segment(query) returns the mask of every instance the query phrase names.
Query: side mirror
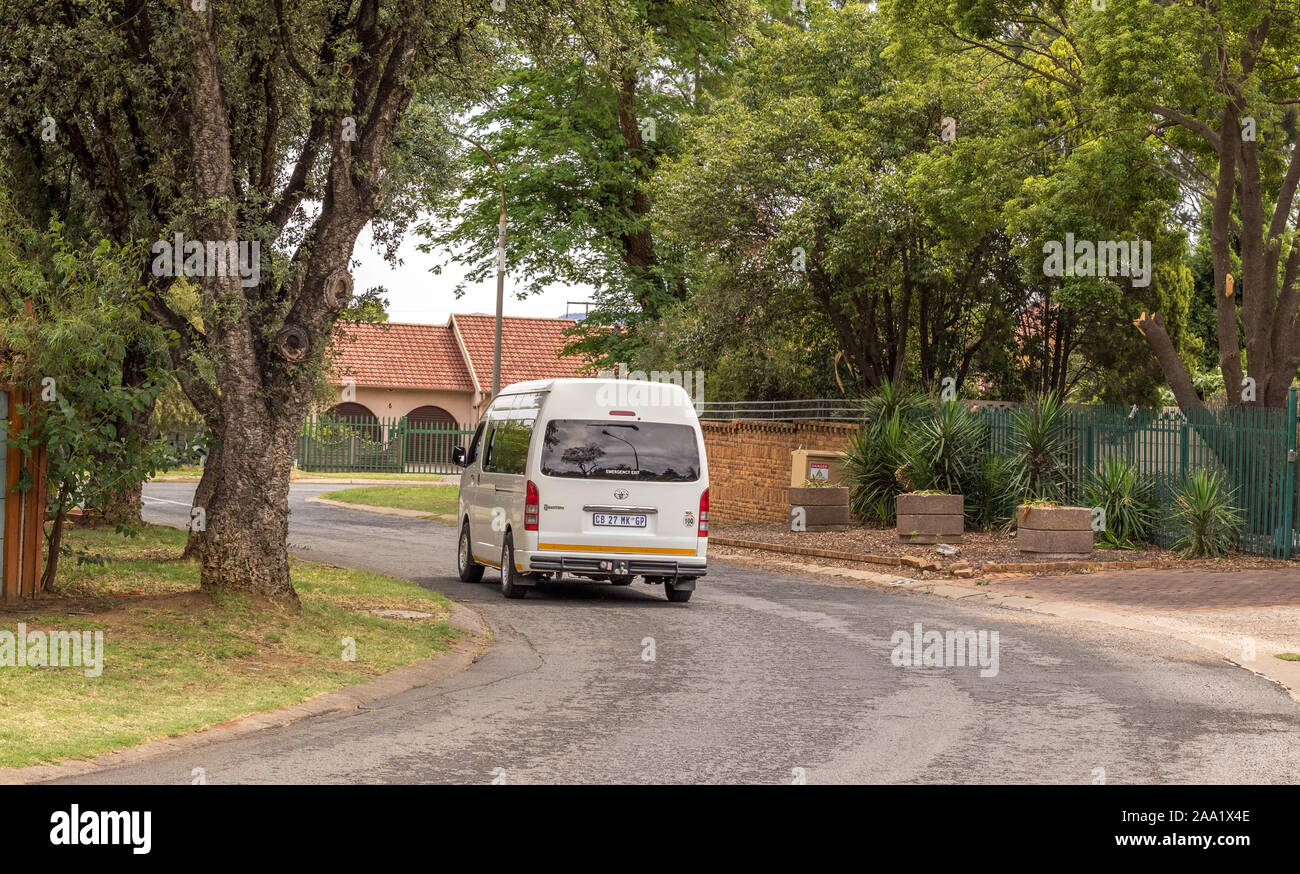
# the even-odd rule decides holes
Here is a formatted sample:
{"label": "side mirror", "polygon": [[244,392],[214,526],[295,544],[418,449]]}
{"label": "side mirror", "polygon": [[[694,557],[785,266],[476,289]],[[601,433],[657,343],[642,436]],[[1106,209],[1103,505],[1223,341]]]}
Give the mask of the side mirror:
{"label": "side mirror", "polygon": [[462,446],[455,446],[452,450],[452,462],[459,467],[466,467],[466,449]]}

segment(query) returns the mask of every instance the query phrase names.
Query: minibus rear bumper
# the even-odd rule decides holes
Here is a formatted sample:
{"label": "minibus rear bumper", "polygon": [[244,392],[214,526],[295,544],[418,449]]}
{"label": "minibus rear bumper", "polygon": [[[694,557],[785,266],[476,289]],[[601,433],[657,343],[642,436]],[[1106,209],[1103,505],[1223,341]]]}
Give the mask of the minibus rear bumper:
{"label": "minibus rear bumper", "polygon": [[702,559],[696,563],[657,559],[619,556],[615,557],[584,555],[534,554],[529,556],[528,568],[529,572],[566,572],[590,574],[613,574],[631,576],[644,576],[665,577],[671,581],[704,576],[707,572],[707,565]]}

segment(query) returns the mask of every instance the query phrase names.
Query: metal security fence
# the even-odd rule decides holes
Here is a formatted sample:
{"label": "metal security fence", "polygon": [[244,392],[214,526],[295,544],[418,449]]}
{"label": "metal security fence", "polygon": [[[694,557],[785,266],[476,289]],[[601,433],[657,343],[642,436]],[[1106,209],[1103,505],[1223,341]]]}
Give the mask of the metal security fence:
{"label": "metal security fence", "polygon": [[856,422],[862,419],[862,410],[860,401],[844,398],[773,401],[735,401],[697,402],[695,406],[700,419],[728,421],[738,419],[781,421],[789,422],[804,421],[837,421]]}
{"label": "metal security fence", "polygon": [[309,472],[414,473],[452,474],[460,471],[450,460],[454,446],[467,446],[474,427],[454,423],[412,422],[405,418],[347,417],[318,417],[305,420],[298,436],[296,456],[298,469]]}
{"label": "metal security fence", "polygon": [[[1146,409],[1095,405],[1070,407],[1066,411],[1066,431],[1071,459],[1066,498],[1080,503],[1089,474],[1109,458],[1120,458],[1154,481],[1159,514],[1157,542],[1167,546],[1174,536],[1172,521],[1173,495],[1189,472],[1205,469],[1220,471],[1235,492],[1237,506],[1244,510],[1245,524],[1240,545],[1243,552],[1287,558],[1295,557],[1300,515],[1300,480],[1297,476],[1297,389],[1292,389],[1285,410],[1241,407],[1196,410],[1186,413],[1173,409]],[[1003,454],[1009,452],[1017,407],[976,405],[974,409],[989,425],[989,451]]]}
{"label": "metal security fence", "polygon": [[[1297,473],[1298,390],[1292,388],[1285,410],[1238,407],[1196,410],[1186,414],[1178,410],[1094,405],[1071,406],[1066,409],[1066,432],[1071,458],[1065,499],[1080,503],[1090,474],[1109,458],[1124,459],[1153,480],[1159,512],[1156,541],[1167,547],[1177,535],[1172,521],[1173,495],[1188,474],[1199,469],[1220,470],[1234,491],[1236,503],[1244,512],[1245,523],[1240,546],[1245,553],[1300,559],[1300,477]],[[701,420],[818,421],[862,422],[861,401],[843,398],[776,401],[733,401],[696,403]],[[988,452],[1009,455],[1016,411],[1025,405],[1002,402],[970,401],[966,404],[988,424]]]}
{"label": "metal security fence", "polygon": [[474,430],[474,426],[451,423],[411,421],[403,419],[400,431],[404,442],[403,455],[405,472],[435,473],[444,474],[459,473],[461,469],[452,463],[452,449],[457,446],[468,446]]}

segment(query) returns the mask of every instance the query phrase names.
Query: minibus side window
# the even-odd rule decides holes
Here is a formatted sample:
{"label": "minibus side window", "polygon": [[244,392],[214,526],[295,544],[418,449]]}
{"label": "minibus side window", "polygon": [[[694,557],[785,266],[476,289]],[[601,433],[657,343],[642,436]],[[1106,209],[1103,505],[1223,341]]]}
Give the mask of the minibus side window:
{"label": "minibus side window", "polygon": [[494,438],[496,434],[498,422],[490,421],[485,423],[487,427],[487,431],[483,443],[484,448],[481,469],[486,472],[491,471]]}
{"label": "minibus side window", "polygon": [[466,466],[472,465],[476,459],[487,423],[484,421],[479,424],[473,435],[466,460]]}
{"label": "minibus side window", "polygon": [[484,461],[484,470],[489,472],[520,475],[525,473],[529,445],[535,417],[518,414],[495,422],[490,459]]}

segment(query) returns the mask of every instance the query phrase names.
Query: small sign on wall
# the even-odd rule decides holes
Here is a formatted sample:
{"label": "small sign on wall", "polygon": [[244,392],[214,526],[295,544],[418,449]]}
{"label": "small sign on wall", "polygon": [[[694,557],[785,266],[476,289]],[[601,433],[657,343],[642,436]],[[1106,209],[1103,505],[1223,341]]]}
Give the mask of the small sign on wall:
{"label": "small sign on wall", "polygon": [[842,485],[844,476],[841,465],[842,461],[839,452],[831,450],[811,449],[792,449],[792,460],[790,476],[790,487],[795,488],[802,487],[809,482],[828,485]]}

